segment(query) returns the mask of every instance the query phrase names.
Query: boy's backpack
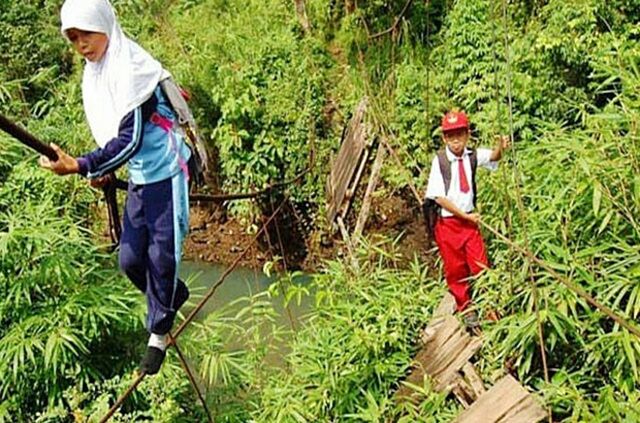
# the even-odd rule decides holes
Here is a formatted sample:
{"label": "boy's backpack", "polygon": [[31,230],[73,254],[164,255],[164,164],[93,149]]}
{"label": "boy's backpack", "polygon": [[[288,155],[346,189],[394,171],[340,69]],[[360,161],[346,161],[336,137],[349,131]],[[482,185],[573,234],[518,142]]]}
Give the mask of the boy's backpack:
{"label": "boy's backpack", "polygon": [[[434,239],[434,232],[437,221],[441,214],[441,207],[432,199],[426,198],[422,205],[426,228],[428,241],[430,244]],[[442,149],[437,152],[437,156],[440,170],[443,178],[445,189],[445,196],[448,192],[451,184],[452,171],[451,170],[451,163],[447,157],[445,149]],[[471,179],[472,187],[474,195],[474,207],[476,204],[477,196],[476,181],[477,157],[477,151],[474,149],[470,149]]]}
{"label": "boy's backpack", "polygon": [[159,83],[162,90],[177,116],[179,124],[192,151],[193,157],[189,171],[191,176],[197,187],[203,186],[205,181],[204,175],[208,167],[208,156],[203,142],[199,134],[198,128],[193,115],[181,88],[176,84],[172,78],[166,78]]}

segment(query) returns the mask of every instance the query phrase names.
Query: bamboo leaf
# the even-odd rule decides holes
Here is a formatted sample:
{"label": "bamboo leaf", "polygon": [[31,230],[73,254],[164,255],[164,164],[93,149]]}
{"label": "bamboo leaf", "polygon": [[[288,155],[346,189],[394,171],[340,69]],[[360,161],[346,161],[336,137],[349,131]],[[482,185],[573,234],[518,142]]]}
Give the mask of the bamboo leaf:
{"label": "bamboo leaf", "polygon": [[598,217],[599,212],[601,203],[602,195],[602,191],[599,185],[600,184],[595,183],[593,187],[593,207],[594,217]]}
{"label": "bamboo leaf", "polygon": [[606,228],[614,214],[614,210],[610,210],[605,217],[602,222],[597,232],[598,234],[602,234],[602,233]]}

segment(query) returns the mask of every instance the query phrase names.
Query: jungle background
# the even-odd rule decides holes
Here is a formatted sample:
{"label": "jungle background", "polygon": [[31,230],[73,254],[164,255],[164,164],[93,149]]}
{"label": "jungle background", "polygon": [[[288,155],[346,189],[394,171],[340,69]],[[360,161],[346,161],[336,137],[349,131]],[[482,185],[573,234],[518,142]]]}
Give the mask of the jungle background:
{"label": "jungle background", "polygon": [[[215,192],[242,192],[290,179],[315,162],[303,183],[289,188],[290,201],[300,206],[312,223],[306,240],[310,255],[325,240],[339,244],[324,217],[326,176],[348,119],[362,97],[368,96],[375,136],[385,135],[404,164],[402,168],[388,161],[375,199],[378,206],[403,200],[406,225],[420,224],[419,208],[411,196],[410,185],[424,190],[432,155],[441,144],[438,126],[443,113],[454,106],[470,114],[475,145],[492,145],[495,134],[514,132],[514,145],[496,174],[479,174],[480,212],[486,222],[531,251],[557,271],[638,326],[640,315],[640,42],[640,2],[636,0],[512,0],[508,2],[457,0],[113,0],[125,31],[156,56],[193,95],[192,105],[214,160],[209,186]],[[181,343],[206,387],[206,398],[217,422],[450,421],[462,407],[455,400],[434,392],[426,380],[416,404],[397,404],[392,398],[417,348],[417,335],[445,291],[435,254],[423,250],[410,257],[399,250],[399,237],[377,232],[374,224],[358,244],[359,269],[338,254],[304,268],[313,280],[307,286],[291,285],[288,273],[267,292],[240,300],[242,312],[219,309],[187,330]],[[0,133],[0,422],[96,422],[130,382],[142,349],[144,300],[117,271],[117,259],[107,252],[100,195],[78,177],[59,178],[38,168],[36,155]],[[476,363],[487,382],[507,371],[546,402],[555,421],[640,421],[640,341],[490,233],[485,233],[493,268],[474,283],[478,309],[500,314],[501,320],[483,323],[484,343]],[[82,62],[59,33],[59,0],[0,1],[0,110],[39,136],[78,154],[94,147],[80,105]],[[146,380],[113,421],[200,422],[206,418],[172,352],[160,375]],[[287,302],[310,296],[315,306],[294,329],[277,325],[268,297],[282,295]],[[258,202],[229,203],[219,212],[249,234],[265,208]],[[544,379],[536,320],[544,329],[550,381]],[[275,353],[282,356],[278,364],[266,359]]]}

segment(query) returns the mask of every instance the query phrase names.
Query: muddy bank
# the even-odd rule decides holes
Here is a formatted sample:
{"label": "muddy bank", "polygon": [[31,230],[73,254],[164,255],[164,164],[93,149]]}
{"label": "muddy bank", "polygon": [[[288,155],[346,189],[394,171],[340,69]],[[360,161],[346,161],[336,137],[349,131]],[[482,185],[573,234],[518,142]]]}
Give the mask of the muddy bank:
{"label": "muddy bank", "polygon": [[[259,268],[267,261],[273,260],[275,256],[282,256],[282,251],[277,238],[282,238],[289,267],[310,271],[317,269],[324,260],[334,258],[344,253],[344,246],[339,234],[307,225],[307,230],[296,230],[300,225],[295,222],[300,219],[299,212],[291,211],[284,214],[278,223],[278,228],[270,227],[269,236],[261,236],[256,246],[239,262],[242,267]],[[193,261],[202,261],[228,265],[235,261],[255,236],[255,231],[250,231],[251,223],[227,216],[217,205],[202,204],[192,206],[191,221],[191,232],[185,244],[185,259]],[[406,193],[397,193],[387,194],[383,188],[374,199],[370,215],[364,233],[368,236],[379,234],[392,239],[398,239],[397,250],[407,260],[412,259],[416,254],[424,260],[428,258],[426,251],[426,238],[422,218],[414,200]],[[352,211],[347,219],[347,225],[353,228],[357,215]]]}

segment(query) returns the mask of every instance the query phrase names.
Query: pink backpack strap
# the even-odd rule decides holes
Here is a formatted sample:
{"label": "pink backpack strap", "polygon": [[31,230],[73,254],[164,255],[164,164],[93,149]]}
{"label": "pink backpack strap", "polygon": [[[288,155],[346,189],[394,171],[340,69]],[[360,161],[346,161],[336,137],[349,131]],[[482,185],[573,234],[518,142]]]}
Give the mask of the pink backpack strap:
{"label": "pink backpack strap", "polygon": [[188,182],[189,180],[189,174],[188,165],[179,153],[176,141],[173,130],[174,124],[173,120],[163,116],[156,112],[151,115],[150,122],[159,127],[168,134],[171,144],[172,151],[177,155],[178,159],[178,163]]}

